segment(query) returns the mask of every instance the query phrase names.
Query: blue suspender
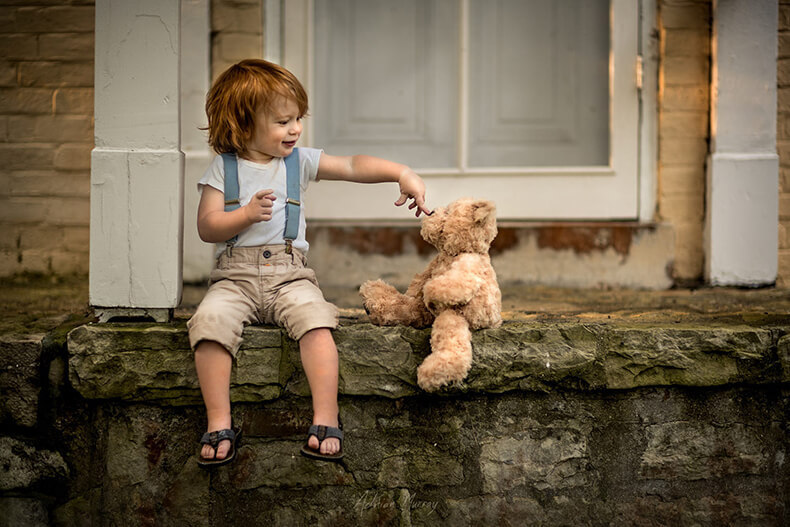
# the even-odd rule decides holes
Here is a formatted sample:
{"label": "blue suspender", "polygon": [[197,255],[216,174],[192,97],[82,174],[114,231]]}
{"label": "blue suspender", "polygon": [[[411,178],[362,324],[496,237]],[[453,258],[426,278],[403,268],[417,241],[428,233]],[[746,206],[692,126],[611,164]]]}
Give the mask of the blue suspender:
{"label": "blue suspender", "polygon": [[[240,207],[239,196],[239,190],[237,164],[237,159],[235,153],[221,153],[223,159],[224,171],[224,188],[225,204],[224,208],[225,212],[230,212]],[[234,245],[238,238],[238,234],[225,242],[229,250]]]}
{"label": "blue suspender", "polygon": [[[285,208],[286,214],[284,236],[286,247],[286,253],[290,254],[292,250],[292,241],[298,237],[300,212],[300,169],[298,148],[294,148],[293,152],[285,159],[287,196]],[[240,207],[237,158],[234,153],[223,153],[224,181],[225,212],[230,212]],[[235,236],[226,242],[229,252],[239,236]]]}
{"label": "blue suspender", "polygon": [[287,175],[287,198],[285,208],[286,217],[285,222],[284,236],[286,247],[286,253],[291,253],[293,240],[297,238],[299,230],[300,205],[300,182],[299,157],[298,148],[294,148],[292,154],[285,158],[285,162]]}

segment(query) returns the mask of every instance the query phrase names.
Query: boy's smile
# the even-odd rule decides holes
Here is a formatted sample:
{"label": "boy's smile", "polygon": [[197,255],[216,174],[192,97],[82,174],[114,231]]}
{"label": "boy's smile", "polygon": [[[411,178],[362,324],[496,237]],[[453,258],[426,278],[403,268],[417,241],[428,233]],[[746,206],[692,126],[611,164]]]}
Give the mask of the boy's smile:
{"label": "boy's smile", "polygon": [[271,104],[270,108],[260,108],[255,117],[254,132],[243,157],[251,161],[259,163],[267,163],[275,157],[287,157],[293,150],[302,132],[302,118],[295,100],[279,97]]}

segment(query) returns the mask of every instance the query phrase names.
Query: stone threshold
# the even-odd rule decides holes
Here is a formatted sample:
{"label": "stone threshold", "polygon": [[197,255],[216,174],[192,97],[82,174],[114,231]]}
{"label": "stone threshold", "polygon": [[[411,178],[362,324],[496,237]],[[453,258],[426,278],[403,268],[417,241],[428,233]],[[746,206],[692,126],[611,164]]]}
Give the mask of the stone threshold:
{"label": "stone threshold", "polygon": [[[438,397],[470,393],[501,393],[513,391],[546,391],[557,388],[578,391],[624,390],[655,386],[710,387],[737,384],[769,384],[790,382],[790,319],[765,315],[752,324],[744,321],[724,320],[641,322],[637,320],[575,317],[571,320],[510,319],[499,328],[473,332],[474,362],[466,380],[436,392]],[[69,384],[87,399],[132,401],[163,405],[189,405],[201,403],[200,394],[184,321],[168,324],[132,323],[85,324],[74,329],[67,335]],[[416,369],[429,351],[430,329],[419,330],[405,327],[377,327],[350,316],[334,333],[340,356],[340,391],[342,395],[399,398],[425,393],[416,384]],[[276,327],[252,326],[245,329],[243,343],[231,376],[231,396],[234,402],[268,401],[289,395],[309,396],[308,386],[299,361],[297,344]]]}

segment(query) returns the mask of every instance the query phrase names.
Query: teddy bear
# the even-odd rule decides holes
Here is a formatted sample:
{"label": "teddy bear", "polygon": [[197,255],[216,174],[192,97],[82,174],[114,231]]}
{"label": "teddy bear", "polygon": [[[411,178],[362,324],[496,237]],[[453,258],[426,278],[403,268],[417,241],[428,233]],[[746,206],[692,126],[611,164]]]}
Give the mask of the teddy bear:
{"label": "teddy bear", "polygon": [[501,326],[501,294],[488,252],[490,246],[497,233],[495,205],[491,201],[463,198],[435,211],[421,221],[421,237],[438,249],[438,254],[421,273],[416,274],[404,295],[383,280],[367,281],[361,285],[360,290],[365,309],[372,323],[379,325],[406,325],[418,328],[432,326],[430,341],[431,352],[417,369],[418,384],[424,391],[433,391],[443,386],[465,378],[471,366],[472,360],[471,330]]}

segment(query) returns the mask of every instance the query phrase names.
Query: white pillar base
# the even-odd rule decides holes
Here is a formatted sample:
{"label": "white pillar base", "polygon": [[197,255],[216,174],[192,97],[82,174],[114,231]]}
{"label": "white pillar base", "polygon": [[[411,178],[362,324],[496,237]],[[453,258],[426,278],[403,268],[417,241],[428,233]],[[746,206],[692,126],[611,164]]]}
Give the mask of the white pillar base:
{"label": "white pillar base", "polygon": [[92,154],[90,268],[90,302],[91,306],[135,308],[173,308],[178,305],[181,295],[181,249],[183,225],[183,180],[176,175],[183,173],[184,156],[179,150],[139,151],[95,148]]}
{"label": "white pillar base", "polygon": [[749,154],[715,153],[710,156],[708,162],[707,228],[706,237],[707,252],[706,279],[711,285],[755,287],[774,284],[777,274],[778,204],[777,197],[779,160],[776,154]]}

